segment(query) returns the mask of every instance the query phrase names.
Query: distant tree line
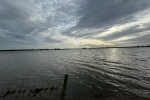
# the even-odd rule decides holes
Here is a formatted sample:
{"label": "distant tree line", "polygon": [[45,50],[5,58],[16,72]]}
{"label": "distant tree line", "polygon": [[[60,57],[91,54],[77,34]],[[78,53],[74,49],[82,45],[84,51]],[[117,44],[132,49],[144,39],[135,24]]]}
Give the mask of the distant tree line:
{"label": "distant tree line", "polygon": [[[50,50],[62,50],[62,49],[56,48],[54,49],[18,49],[4,50],[0,50],[0,52],[5,51],[37,51]],[[150,45],[146,45],[148,46],[127,46],[113,47],[103,47],[91,48],[87,48],[85,47],[81,49],[94,49],[107,48],[132,48],[145,47],[150,47]],[[64,50],[68,50],[73,49],[75,48],[66,48],[68,49],[63,49]],[[80,49],[82,48],[77,48]]]}

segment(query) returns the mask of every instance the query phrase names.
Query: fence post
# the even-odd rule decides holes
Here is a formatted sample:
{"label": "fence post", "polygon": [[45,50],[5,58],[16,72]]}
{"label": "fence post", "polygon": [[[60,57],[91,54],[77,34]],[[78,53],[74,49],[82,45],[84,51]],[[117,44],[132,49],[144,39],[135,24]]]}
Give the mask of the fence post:
{"label": "fence post", "polygon": [[63,90],[62,91],[60,100],[64,100],[65,98],[65,94],[67,85],[68,75],[69,74],[65,74],[65,76],[63,86]]}

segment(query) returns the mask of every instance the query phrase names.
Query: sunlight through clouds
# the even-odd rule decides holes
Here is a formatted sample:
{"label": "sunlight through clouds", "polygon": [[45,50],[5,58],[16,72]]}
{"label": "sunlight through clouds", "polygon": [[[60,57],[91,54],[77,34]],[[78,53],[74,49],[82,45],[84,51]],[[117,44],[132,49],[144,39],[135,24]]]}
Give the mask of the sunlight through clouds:
{"label": "sunlight through clouds", "polygon": [[0,49],[9,49],[9,46],[14,45],[13,48],[39,48],[50,47],[48,48],[61,47],[65,48],[74,47],[85,47],[87,44],[89,47],[98,46],[114,46],[119,44],[120,46],[124,45],[124,46],[129,44],[134,45],[148,45],[150,42],[150,35],[146,32],[150,30],[150,13],[149,15],[150,9],[150,1],[146,0],[142,1],[142,0],[126,0],[113,0],[115,1],[107,0],[109,1],[103,0],[41,0],[24,0],[26,1],[14,0],[13,2],[10,0],[0,1]]}

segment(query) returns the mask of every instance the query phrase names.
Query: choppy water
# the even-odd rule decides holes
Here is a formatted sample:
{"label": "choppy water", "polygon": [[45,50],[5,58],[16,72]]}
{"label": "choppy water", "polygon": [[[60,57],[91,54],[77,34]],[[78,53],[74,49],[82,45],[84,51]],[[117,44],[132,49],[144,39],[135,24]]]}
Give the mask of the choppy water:
{"label": "choppy water", "polygon": [[[67,88],[66,95],[67,98],[94,98],[96,99],[108,97],[117,96],[121,97],[126,96],[136,96],[136,95],[145,97],[150,98],[150,48],[108,48],[104,49],[93,49],[71,50],[58,50],[40,51],[30,52],[32,51],[20,52],[0,52],[0,95],[4,95],[7,90],[21,90],[26,89],[28,90],[36,88],[47,87],[58,87],[59,88],[50,95],[48,93],[43,96],[38,96],[38,98],[51,98],[55,100],[60,98],[60,95],[63,83],[62,84],[65,72],[69,75]],[[8,97],[9,99],[12,97]]]}

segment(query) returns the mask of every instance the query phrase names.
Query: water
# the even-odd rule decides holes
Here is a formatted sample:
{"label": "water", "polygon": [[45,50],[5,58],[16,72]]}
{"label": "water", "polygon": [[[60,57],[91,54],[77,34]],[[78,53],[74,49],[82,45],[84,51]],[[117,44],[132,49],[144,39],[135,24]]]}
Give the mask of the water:
{"label": "water", "polygon": [[[150,98],[150,48],[107,48],[105,49],[92,49],[70,50],[60,50],[38,51],[29,51],[21,52],[23,51],[9,52],[0,52],[0,94],[3,95],[9,90],[17,90],[15,91],[24,90],[29,90],[39,88],[54,87],[58,87],[58,89],[54,91],[50,96],[48,92],[42,96],[38,94],[36,99],[39,98],[51,98],[55,100],[57,99],[59,100],[62,88],[64,75],[66,72],[69,76],[66,94],[66,98],[83,98],[85,99],[90,98],[101,99],[99,98],[121,97],[121,98],[129,96],[138,96],[143,97]],[[17,93],[11,96],[5,98],[9,98],[17,96]],[[22,93],[18,95],[23,95]],[[26,96],[20,96],[25,97]]]}

